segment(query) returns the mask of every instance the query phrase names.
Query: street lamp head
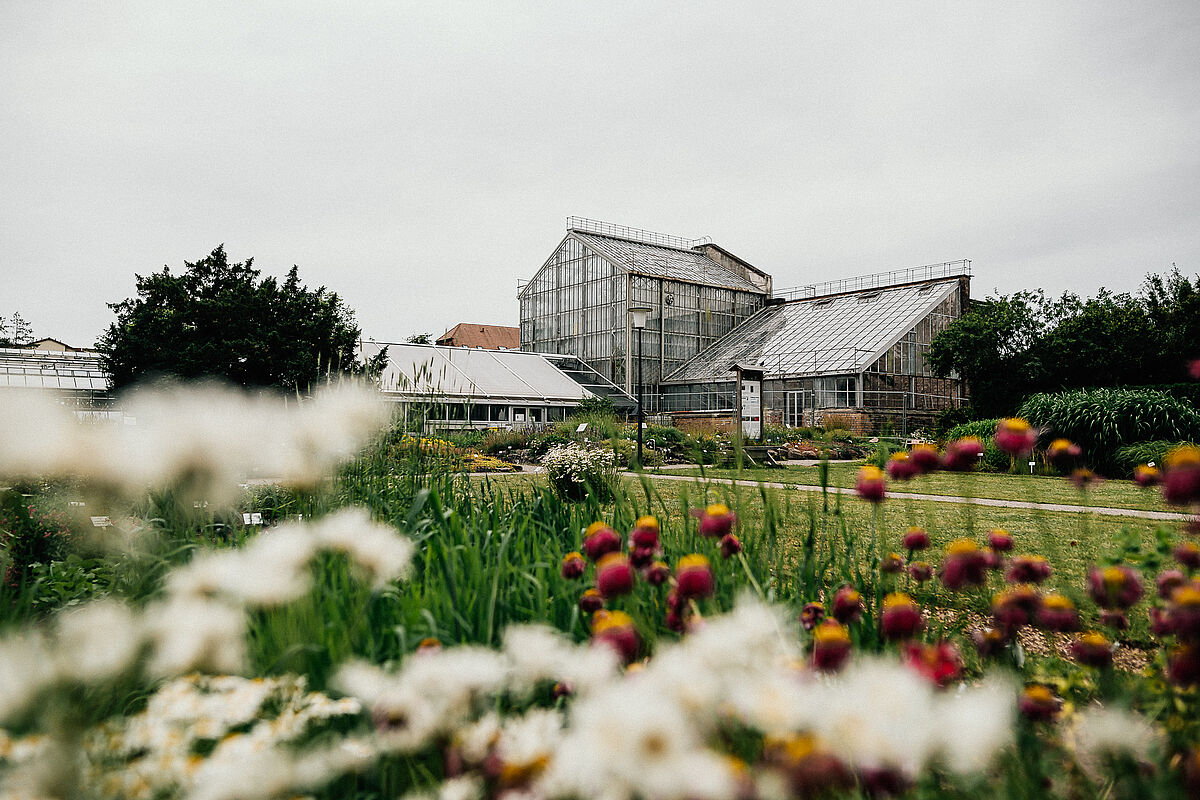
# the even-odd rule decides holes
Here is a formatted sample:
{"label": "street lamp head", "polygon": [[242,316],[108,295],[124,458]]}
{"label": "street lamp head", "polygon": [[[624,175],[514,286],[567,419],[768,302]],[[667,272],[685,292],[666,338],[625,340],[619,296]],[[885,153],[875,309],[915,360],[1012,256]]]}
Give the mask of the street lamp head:
{"label": "street lamp head", "polygon": [[641,329],[645,328],[648,316],[652,310],[649,306],[630,306],[628,310],[631,317],[631,324],[634,329]]}

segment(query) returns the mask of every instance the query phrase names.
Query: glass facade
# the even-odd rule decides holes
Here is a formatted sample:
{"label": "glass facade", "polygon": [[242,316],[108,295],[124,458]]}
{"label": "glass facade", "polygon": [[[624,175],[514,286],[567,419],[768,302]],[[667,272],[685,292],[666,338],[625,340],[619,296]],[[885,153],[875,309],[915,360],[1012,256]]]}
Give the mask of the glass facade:
{"label": "glass facade", "polygon": [[[646,410],[658,410],[657,387],[663,376],[676,369],[763,307],[766,293],[752,284],[695,252],[588,235],[569,235],[520,295],[522,349],[548,353],[573,354],[602,375],[636,395],[636,357],[640,346]],[[628,309],[631,305],[651,308],[645,328],[640,333],[630,327]],[[697,278],[709,278],[711,284],[693,282]],[[653,275],[637,272],[642,265]]]}

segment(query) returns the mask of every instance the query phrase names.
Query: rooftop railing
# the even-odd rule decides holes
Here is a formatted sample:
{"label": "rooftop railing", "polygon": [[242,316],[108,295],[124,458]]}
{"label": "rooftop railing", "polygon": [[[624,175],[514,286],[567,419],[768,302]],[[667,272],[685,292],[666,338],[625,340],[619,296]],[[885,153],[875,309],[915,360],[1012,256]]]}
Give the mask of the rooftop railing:
{"label": "rooftop railing", "polygon": [[820,283],[787,288],[773,293],[774,297],[789,300],[804,299],[830,295],[947,278],[971,275],[971,260],[961,260],[925,265],[886,272],[876,273]]}
{"label": "rooftop railing", "polygon": [[567,220],[567,230],[602,235],[654,245],[689,250],[712,242],[711,238],[687,239],[682,237],[580,217],[570,216]]}

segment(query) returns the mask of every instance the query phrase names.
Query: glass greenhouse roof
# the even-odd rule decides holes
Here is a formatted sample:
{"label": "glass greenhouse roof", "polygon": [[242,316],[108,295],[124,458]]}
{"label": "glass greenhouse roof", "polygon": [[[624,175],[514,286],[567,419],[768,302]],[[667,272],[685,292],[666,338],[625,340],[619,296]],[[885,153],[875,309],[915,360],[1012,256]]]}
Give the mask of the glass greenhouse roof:
{"label": "glass greenhouse roof", "polygon": [[740,275],[724,267],[697,251],[680,249],[577,231],[570,232],[573,236],[616,266],[635,274],[657,277],[763,294],[764,290]]}
{"label": "glass greenhouse roof", "polygon": [[[625,394],[602,377],[572,358],[572,369],[588,380],[581,380],[552,363],[550,358],[562,358],[529,352],[396,343],[363,342],[361,346],[363,358],[370,358],[386,346],[388,350],[388,364],[381,377],[381,389],[386,394],[415,399],[477,400],[544,402],[577,402],[600,392],[601,388]],[[586,382],[593,382],[596,388],[585,387]]]}
{"label": "glass greenhouse roof", "polygon": [[31,388],[73,391],[104,392],[108,386],[107,374],[102,370],[99,353],[85,351],[48,351],[19,348],[0,348],[0,388]]}
{"label": "glass greenhouse roof", "polygon": [[701,383],[732,380],[732,365],[758,366],[770,377],[861,373],[957,289],[957,281],[943,281],[821,297],[768,306],[667,376],[663,383]]}

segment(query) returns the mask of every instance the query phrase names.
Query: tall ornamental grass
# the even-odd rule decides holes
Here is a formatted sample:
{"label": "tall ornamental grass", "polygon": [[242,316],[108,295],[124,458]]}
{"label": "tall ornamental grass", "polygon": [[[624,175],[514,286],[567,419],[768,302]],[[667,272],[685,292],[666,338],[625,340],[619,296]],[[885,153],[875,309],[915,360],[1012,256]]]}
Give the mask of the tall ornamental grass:
{"label": "tall ornamental grass", "polygon": [[1086,461],[1099,471],[1111,475],[1121,474],[1125,465],[1115,457],[1119,448],[1153,440],[1182,441],[1200,441],[1200,411],[1187,401],[1158,390],[1117,388],[1097,388],[1038,394],[1029,397],[1022,405],[1019,414],[1036,426],[1045,429],[1043,444],[1060,437],[1076,442],[1083,450]]}

